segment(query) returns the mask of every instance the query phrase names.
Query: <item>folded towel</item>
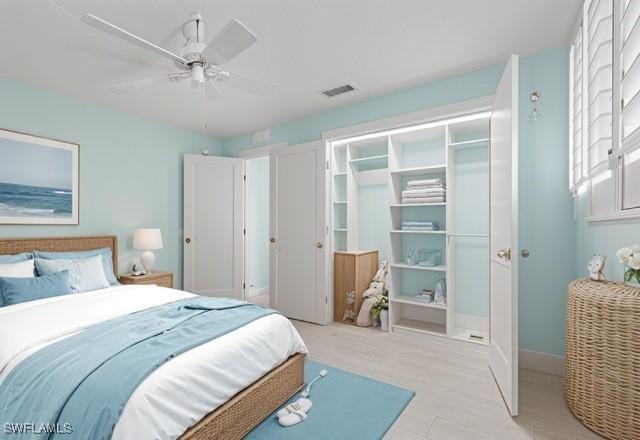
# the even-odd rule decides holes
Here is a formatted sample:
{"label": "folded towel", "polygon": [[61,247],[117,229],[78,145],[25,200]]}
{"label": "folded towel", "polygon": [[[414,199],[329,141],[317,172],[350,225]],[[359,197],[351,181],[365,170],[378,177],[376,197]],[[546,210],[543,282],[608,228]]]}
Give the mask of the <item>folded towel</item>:
{"label": "folded towel", "polygon": [[438,191],[420,192],[409,192],[403,191],[402,193],[402,197],[408,197],[406,198],[416,197],[420,198],[424,197],[439,196],[443,196],[447,193],[446,192],[445,190],[436,190]]}
{"label": "folded towel", "polygon": [[411,198],[402,198],[402,203],[405,204],[409,204],[430,203],[438,203],[446,201],[444,196],[433,196],[433,197]]}
{"label": "folded towel", "polygon": [[438,226],[440,222],[432,221],[402,221],[402,226]]}
{"label": "folded towel", "polygon": [[415,187],[434,186],[438,185],[443,186],[445,185],[445,181],[441,179],[422,179],[420,180],[411,180],[406,183],[407,188],[408,187]]}
{"label": "folded towel", "polygon": [[430,227],[408,226],[404,226],[403,225],[402,230],[407,231],[438,231],[440,227]]}
{"label": "folded towel", "polygon": [[441,187],[437,187],[433,186],[435,187],[417,188],[413,188],[407,189],[403,191],[403,194],[421,194],[436,193],[445,192],[446,190],[445,188]]}

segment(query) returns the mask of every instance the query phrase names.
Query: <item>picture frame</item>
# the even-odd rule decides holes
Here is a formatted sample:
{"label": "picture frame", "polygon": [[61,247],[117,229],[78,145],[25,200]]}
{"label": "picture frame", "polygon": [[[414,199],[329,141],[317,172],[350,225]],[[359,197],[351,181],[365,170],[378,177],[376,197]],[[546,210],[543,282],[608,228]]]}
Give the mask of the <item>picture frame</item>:
{"label": "picture frame", "polygon": [[79,144],[62,141],[0,128],[0,224],[39,225],[79,225]]}

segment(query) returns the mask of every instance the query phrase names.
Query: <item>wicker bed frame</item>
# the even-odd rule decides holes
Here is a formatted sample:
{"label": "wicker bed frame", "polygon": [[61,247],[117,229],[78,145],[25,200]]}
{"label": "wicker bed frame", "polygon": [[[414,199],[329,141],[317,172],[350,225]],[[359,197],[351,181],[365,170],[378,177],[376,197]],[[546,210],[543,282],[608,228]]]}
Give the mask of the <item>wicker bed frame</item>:
{"label": "wicker bed frame", "polygon": [[[296,354],[254,383],[237,394],[228,401],[187,430],[180,438],[184,440],[235,440],[243,437],[297,392],[301,389],[304,383],[304,369],[305,355]],[[35,250],[55,252],[78,251],[107,247],[112,250],[114,272],[117,277],[118,263],[118,247],[117,236],[109,235],[100,236],[68,237],[4,238],[0,238],[0,255],[13,254]]]}

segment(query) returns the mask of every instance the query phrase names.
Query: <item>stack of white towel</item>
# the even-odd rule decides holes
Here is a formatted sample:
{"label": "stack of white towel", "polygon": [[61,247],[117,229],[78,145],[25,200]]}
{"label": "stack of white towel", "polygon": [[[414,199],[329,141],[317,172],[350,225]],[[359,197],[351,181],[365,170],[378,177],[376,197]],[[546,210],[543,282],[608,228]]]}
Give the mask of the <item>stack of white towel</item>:
{"label": "stack of white towel", "polygon": [[402,204],[419,203],[441,203],[446,201],[446,187],[445,182],[441,179],[424,179],[422,180],[411,180],[406,183],[406,188],[402,193]]}

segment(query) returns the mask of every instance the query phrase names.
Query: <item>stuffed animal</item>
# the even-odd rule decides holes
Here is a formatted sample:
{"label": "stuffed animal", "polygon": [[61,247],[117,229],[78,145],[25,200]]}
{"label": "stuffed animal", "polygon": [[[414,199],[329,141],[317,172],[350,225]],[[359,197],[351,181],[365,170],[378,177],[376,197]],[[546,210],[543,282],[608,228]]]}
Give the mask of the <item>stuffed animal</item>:
{"label": "stuffed animal", "polygon": [[378,295],[384,294],[387,290],[388,271],[389,265],[388,261],[382,261],[379,266],[379,268],[368,289],[363,294],[363,298],[364,300],[357,318],[356,325],[367,327],[373,325],[373,318],[371,312],[375,296]]}

